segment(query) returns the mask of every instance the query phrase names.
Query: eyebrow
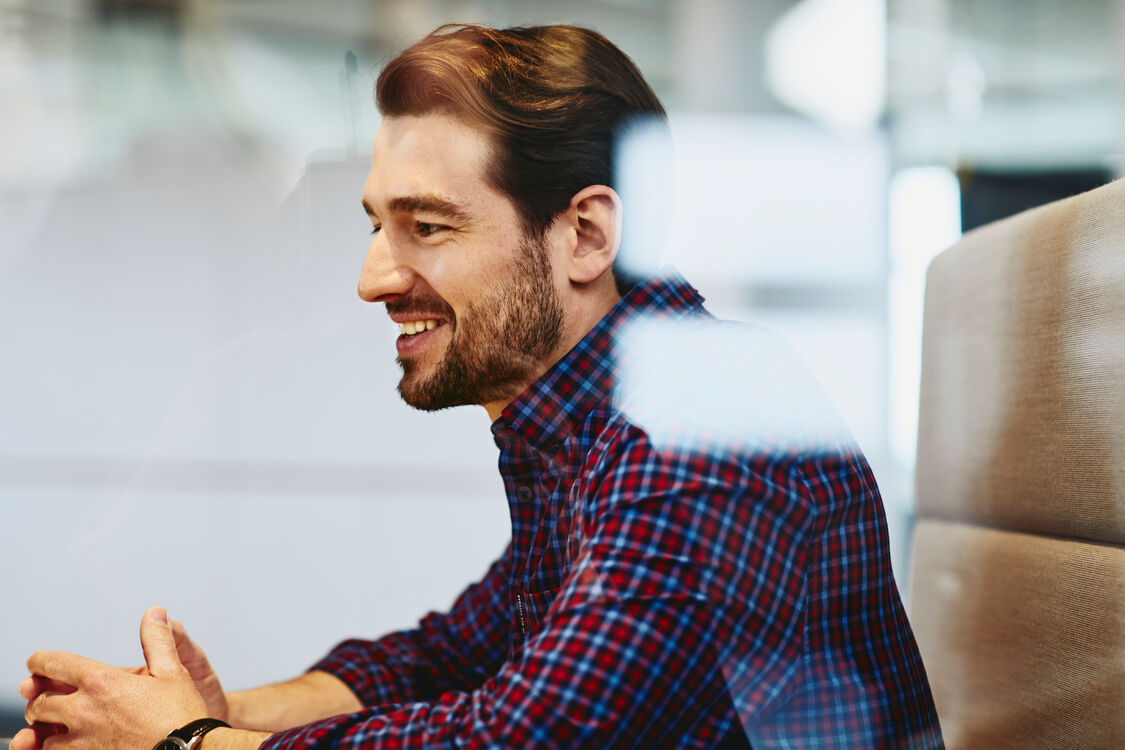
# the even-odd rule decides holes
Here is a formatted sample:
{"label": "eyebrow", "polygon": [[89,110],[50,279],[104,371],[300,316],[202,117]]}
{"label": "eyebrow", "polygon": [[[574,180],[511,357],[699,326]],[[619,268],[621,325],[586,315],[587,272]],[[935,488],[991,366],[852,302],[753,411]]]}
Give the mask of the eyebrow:
{"label": "eyebrow", "polygon": [[[393,198],[388,201],[388,209],[394,213],[429,213],[456,222],[464,223],[470,220],[470,214],[457,204],[436,195],[408,195]],[[365,196],[362,201],[362,205],[369,216],[377,215]]]}

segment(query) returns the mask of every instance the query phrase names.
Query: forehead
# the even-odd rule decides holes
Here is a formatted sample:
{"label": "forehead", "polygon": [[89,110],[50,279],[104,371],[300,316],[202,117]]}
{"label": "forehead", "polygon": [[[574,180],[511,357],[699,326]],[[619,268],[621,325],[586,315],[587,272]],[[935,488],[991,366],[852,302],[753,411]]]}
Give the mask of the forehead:
{"label": "forehead", "polygon": [[385,205],[390,198],[417,195],[439,195],[451,201],[466,204],[484,199],[504,198],[486,181],[486,170],[490,160],[491,142],[485,134],[448,115],[430,115],[385,117],[379,127],[373,145],[372,166],[365,188],[365,198],[375,206]]}

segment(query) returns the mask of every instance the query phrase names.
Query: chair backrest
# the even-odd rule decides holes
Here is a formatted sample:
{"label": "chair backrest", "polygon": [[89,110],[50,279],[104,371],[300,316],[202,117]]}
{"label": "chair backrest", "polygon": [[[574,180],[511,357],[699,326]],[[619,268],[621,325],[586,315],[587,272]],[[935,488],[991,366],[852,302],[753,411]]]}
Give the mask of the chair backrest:
{"label": "chair backrest", "polygon": [[1082,195],[1040,207],[974,231],[936,258],[927,273],[916,484],[917,512],[911,570],[911,619],[928,673],[949,748],[1125,748],[1125,183],[1124,179]]}

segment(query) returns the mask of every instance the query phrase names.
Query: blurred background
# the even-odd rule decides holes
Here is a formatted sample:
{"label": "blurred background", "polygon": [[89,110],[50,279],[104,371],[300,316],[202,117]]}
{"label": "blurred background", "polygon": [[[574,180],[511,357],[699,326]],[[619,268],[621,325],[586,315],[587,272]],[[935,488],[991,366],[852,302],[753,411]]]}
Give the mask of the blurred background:
{"label": "blurred background", "polygon": [[723,316],[753,321],[782,333],[820,378],[869,457],[884,493],[900,585],[904,587],[911,518],[923,276],[929,259],[972,227],[1113,180],[1123,167],[1123,2],[1104,0],[323,0],[0,0],[0,508],[0,595],[7,604],[0,639],[0,735],[23,724],[17,686],[33,649],[66,649],[115,664],[140,663],[136,628],[146,606],[162,603],[204,645],[228,689],[293,677],[343,638],[408,626],[428,609],[443,607],[503,549],[510,531],[486,415],[479,408],[416,414],[397,400],[392,329],[380,307],[363,304],[353,292],[370,230],[358,201],[378,120],[370,95],[380,63],[442,22],[575,23],[598,29],[632,56],[671,112],[675,149],[670,238],[665,253]]}

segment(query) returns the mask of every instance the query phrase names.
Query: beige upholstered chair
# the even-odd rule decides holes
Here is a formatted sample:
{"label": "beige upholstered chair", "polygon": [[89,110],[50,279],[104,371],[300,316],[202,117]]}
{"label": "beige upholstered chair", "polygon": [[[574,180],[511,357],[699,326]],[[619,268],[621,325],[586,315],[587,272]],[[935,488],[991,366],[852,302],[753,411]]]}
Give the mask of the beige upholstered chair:
{"label": "beige upholstered chair", "polygon": [[1124,179],[1076,197],[1043,206],[971,232],[935,259],[927,274],[917,472],[917,508],[911,577],[911,616],[949,748],[1125,748],[1125,183]]}

